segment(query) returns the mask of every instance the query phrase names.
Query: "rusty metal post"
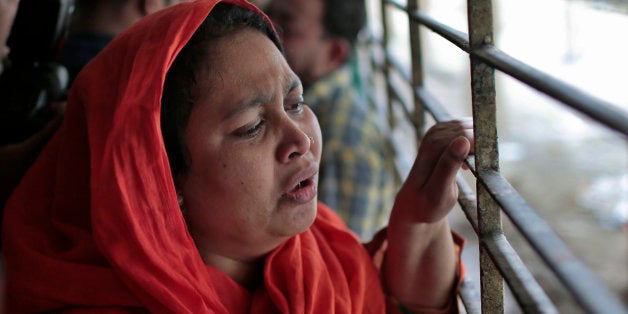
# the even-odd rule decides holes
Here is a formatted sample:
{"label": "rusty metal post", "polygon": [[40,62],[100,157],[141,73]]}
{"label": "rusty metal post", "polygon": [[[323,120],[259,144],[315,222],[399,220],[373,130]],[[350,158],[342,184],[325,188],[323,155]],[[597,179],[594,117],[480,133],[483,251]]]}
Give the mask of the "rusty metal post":
{"label": "rusty metal post", "polygon": [[[472,90],[472,97],[475,143],[475,165],[478,173],[489,171],[499,171],[499,163],[496,120],[495,70],[491,67],[473,56],[473,50],[493,43],[493,17],[491,0],[468,0],[468,20]],[[504,313],[504,286],[503,279],[498,270],[493,263],[482,243],[483,239],[487,239],[497,234],[502,234],[501,213],[499,207],[494,201],[485,187],[477,183],[477,193],[478,225],[480,244],[480,261],[481,305],[483,313]]]}
{"label": "rusty metal post", "polygon": [[[414,92],[417,88],[422,88],[424,84],[423,57],[422,49],[420,24],[413,19],[408,17],[409,24],[410,50],[412,66],[412,84],[414,108],[413,117],[416,134],[418,143],[423,138],[425,122],[425,108]],[[407,9],[409,13],[420,10],[422,0],[409,0],[408,2]]]}

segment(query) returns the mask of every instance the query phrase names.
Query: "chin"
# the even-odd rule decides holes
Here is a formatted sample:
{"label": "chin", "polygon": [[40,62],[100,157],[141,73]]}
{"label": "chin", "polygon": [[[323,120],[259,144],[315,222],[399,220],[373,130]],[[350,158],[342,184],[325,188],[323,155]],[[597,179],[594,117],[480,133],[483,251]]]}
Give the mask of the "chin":
{"label": "chin", "polygon": [[283,231],[282,234],[290,237],[301,233],[309,229],[314,222],[316,218],[317,212],[317,204],[315,199],[310,203],[301,205],[296,211],[294,211],[287,221],[279,226]]}

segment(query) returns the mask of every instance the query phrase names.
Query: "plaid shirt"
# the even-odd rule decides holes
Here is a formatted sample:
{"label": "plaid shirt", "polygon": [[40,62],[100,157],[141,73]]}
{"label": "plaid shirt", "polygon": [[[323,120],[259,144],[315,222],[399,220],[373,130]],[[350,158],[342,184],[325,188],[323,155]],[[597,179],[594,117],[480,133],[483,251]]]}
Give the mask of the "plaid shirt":
{"label": "plaid shirt", "polygon": [[322,130],[323,148],[319,177],[319,199],[336,211],[352,230],[356,232],[363,240],[370,240],[373,234],[387,223],[396,191],[394,176],[394,162],[390,143],[378,125],[378,110],[368,104],[365,98],[359,94],[353,83],[353,71],[348,63],[317,82],[307,90],[304,96],[305,102],[312,108],[318,119]]}

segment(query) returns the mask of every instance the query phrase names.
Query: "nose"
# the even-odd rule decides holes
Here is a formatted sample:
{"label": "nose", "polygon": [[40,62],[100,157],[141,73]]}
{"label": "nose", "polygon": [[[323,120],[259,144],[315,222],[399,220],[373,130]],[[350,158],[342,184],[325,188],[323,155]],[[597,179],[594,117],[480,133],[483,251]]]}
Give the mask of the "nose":
{"label": "nose", "polygon": [[312,144],[312,138],[293,121],[287,121],[286,125],[283,129],[281,141],[278,150],[278,160],[283,163],[289,162],[294,159],[302,156],[308,152]]}

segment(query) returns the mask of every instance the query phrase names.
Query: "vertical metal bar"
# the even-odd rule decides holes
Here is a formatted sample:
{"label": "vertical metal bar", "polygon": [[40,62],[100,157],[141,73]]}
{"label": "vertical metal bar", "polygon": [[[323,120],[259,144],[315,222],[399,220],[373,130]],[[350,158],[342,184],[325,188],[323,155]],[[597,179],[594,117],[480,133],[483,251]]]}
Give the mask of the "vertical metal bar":
{"label": "vertical metal bar", "polygon": [[[412,66],[412,91],[416,90],[424,85],[423,59],[421,39],[421,33],[420,24],[408,16],[408,20],[410,41],[410,51]],[[422,139],[424,134],[425,116],[425,109],[422,103],[415,93],[413,93],[414,111],[413,113],[414,125],[416,129],[417,140]],[[407,9],[408,13],[418,11],[421,7],[421,0],[409,0]]]}
{"label": "vertical metal bar", "polygon": [[[472,88],[472,99],[475,141],[475,165],[479,174],[485,171],[499,171],[499,166],[496,121],[495,78],[494,69],[471,55],[470,59]],[[482,239],[488,239],[491,235],[502,234],[502,229],[500,208],[494,201],[485,187],[477,183],[477,191],[478,225],[480,244],[480,272],[482,307],[482,313],[504,313],[504,294],[503,279],[491,259],[482,243]],[[486,44],[491,44],[493,40],[492,0],[468,0],[467,6],[470,50],[478,49]]]}
{"label": "vertical metal bar", "polygon": [[391,65],[388,59],[388,49],[390,34],[390,27],[388,21],[388,12],[387,5],[385,0],[381,0],[381,8],[382,30],[383,31],[382,38],[382,45],[384,62],[383,63],[383,72],[385,81],[387,96],[387,116],[389,125],[391,129],[395,129],[396,125],[396,121],[394,116],[393,105],[393,100],[391,88],[390,83],[391,85],[390,69]]}

